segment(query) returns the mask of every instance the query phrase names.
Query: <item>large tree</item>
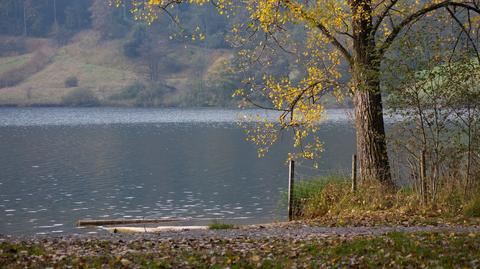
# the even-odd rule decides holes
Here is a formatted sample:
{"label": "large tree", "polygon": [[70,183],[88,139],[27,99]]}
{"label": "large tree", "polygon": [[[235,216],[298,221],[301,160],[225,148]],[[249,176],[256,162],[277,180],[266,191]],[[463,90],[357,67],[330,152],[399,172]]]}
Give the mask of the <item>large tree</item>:
{"label": "large tree", "polygon": [[[199,4],[213,3],[221,13],[231,18],[242,15],[244,20],[239,22],[232,28],[232,32],[239,35],[236,41],[244,44],[250,41],[259,41],[256,47],[251,46],[239,53],[254,62],[264,57],[260,54],[275,44],[280,50],[296,56],[302,78],[295,76],[274,77],[267,74],[263,75],[261,86],[257,90],[258,80],[254,78],[247,79],[248,90],[241,93],[247,100],[252,92],[259,91],[272,102],[272,109],[282,112],[279,125],[267,123],[262,130],[257,131],[256,142],[268,144],[276,140],[274,132],[268,129],[293,129],[295,137],[295,145],[301,147],[304,157],[312,158],[316,149],[321,148],[321,143],[314,137],[313,142],[307,145],[303,143],[307,137],[316,131],[324,107],[321,96],[332,92],[340,99],[346,94],[351,95],[355,108],[355,122],[360,175],[363,180],[377,180],[389,185],[392,181],[387,154],[381,88],[381,67],[394,42],[409,30],[415,28],[415,24],[427,17],[437,17],[438,27],[457,26],[457,31],[465,37],[475,51],[478,44],[473,37],[478,34],[480,21],[480,2],[476,0],[318,0],[241,0],[237,1],[221,0],[216,1],[204,0],[138,0],[136,13],[141,17],[148,20],[157,19],[160,10],[175,19],[170,11],[171,7],[182,3]],[[285,41],[292,32],[298,31],[300,26],[305,34],[305,42],[298,42],[294,45]],[[265,58],[263,63],[267,64],[276,60]],[[256,38],[259,34],[264,37],[263,41]]]}

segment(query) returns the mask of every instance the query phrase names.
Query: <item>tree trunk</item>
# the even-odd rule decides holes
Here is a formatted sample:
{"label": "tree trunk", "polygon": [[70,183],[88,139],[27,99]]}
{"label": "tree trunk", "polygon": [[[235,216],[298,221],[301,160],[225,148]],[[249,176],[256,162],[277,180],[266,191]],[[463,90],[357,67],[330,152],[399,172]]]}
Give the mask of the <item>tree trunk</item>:
{"label": "tree trunk", "polygon": [[54,21],[54,25],[56,26],[58,25],[57,20],[57,11],[56,0],[53,0],[53,5]]}
{"label": "tree trunk", "polygon": [[23,31],[23,35],[26,36],[28,35],[27,31],[27,27],[26,10],[26,0],[24,0],[23,3],[23,29],[24,27]]}
{"label": "tree trunk", "polygon": [[391,177],[386,146],[386,141],[383,114],[382,98],[380,90],[380,82],[379,78],[380,62],[376,50],[374,37],[371,33],[373,28],[372,21],[371,3],[367,0],[354,0],[352,3],[352,9],[354,14],[362,14],[354,17],[353,24],[354,48],[353,67],[353,81],[355,84],[354,100],[355,108],[355,120],[357,144],[357,152],[359,163],[359,173],[361,181],[372,180],[379,181],[389,186],[393,185]]}
{"label": "tree trunk", "polygon": [[354,99],[355,105],[355,119],[357,146],[357,152],[359,163],[359,173],[361,181],[370,180],[377,180],[387,184],[392,185],[386,145],[381,96],[379,92],[377,93],[365,90],[360,90],[355,93]]}

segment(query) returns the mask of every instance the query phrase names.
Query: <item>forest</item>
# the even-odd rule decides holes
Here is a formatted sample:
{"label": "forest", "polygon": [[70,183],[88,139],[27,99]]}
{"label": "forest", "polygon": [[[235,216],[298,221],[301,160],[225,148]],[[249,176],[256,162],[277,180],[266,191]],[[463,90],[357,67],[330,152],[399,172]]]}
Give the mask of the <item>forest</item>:
{"label": "forest", "polygon": [[[140,106],[144,107],[161,106],[237,106],[231,97],[244,78],[232,71],[230,67],[235,51],[224,37],[232,24],[210,7],[190,7],[186,5],[174,12],[182,21],[181,25],[165,18],[147,27],[147,22],[135,19],[131,1],[123,1],[118,8],[104,0],[48,0],[42,1],[24,0],[1,0],[0,6],[0,104],[4,106]],[[200,32],[201,27],[202,40],[191,37]]]}

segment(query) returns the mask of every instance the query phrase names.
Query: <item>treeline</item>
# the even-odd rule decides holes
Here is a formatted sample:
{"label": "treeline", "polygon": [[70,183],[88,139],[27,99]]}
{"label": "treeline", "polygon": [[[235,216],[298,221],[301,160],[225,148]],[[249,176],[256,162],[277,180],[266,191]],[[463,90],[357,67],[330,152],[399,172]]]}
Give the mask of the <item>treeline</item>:
{"label": "treeline", "polygon": [[91,26],[91,10],[92,0],[45,0],[41,1],[37,0],[0,0],[0,35],[6,35],[40,37],[46,37],[56,33],[60,29],[74,32]]}
{"label": "treeline", "polygon": [[[123,0],[117,8],[111,6],[108,0],[0,0],[0,57],[20,55],[37,51],[42,46],[29,46],[33,38],[48,38],[60,47],[68,43],[75,34],[85,30],[92,29],[99,33],[103,41],[114,40],[121,40],[121,53],[135,64],[135,72],[140,73],[144,80],[127,85],[111,98],[112,104],[131,104],[145,106],[158,105],[177,106],[227,106],[235,104],[231,97],[235,89],[242,87],[242,80],[249,77],[261,78],[261,72],[277,76],[286,75],[299,80],[306,71],[295,60],[291,54],[285,53],[277,57],[261,52],[256,53],[258,59],[256,67],[240,71],[229,66],[232,62],[241,63],[244,59],[234,58],[239,49],[234,46],[239,41],[229,35],[232,24],[237,24],[238,20],[228,20],[211,5],[196,6],[188,5],[180,5],[170,11],[172,16],[178,18],[178,23],[163,14],[159,14],[159,19],[148,25],[144,21],[135,20],[135,14],[132,14],[132,0]],[[0,79],[0,87],[15,86],[26,78],[34,69],[23,70],[25,65],[17,67],[15,74],[21,74],[12,79],[8,75]],[[305,38],[303,28],[293,25],[294,29],[292,38],[298,41]],[[252,50],[257,43],[264,42],[263,37],[254,37],[253,44],[245,48]],[[260,95],[250,97],[258,103],[267,103],[265,96]],[[273,49],[277,46],[274,41],[270,40],[269,48]],[[177,82],[166,82],[171,77],[180,78]],[[222,61],[215,60],[222,57]]]}
{"label": "treeline", "polygon": [[[0,35],[38,37],[61,37],[68,34],[73,34],[85,29],[92,28],[101,32],[105,39],[126,37],[139,23],[134,20],[135,15],[130,12],[132,8],[131,0],[123,0],[121,6],[114,9],[107,0],[0,0]],[[183,29],[194,29],[196,25],[201,27],[203,32],[208,34],[208,39],[205,46],[212,48],[225,48],[229,45],[223,40],[228,27],[224,17],[220,16],[212,8],[204,7],[193,7],[187,6],[175,10],[175,15],[182,20],[182,29],[175,29],[176,34],[184,35]],[[154,33],[167,32],[180,26],[172,22],[159,20],[149,29]],[[162,37],[171,39],[171,35],[167,34]],[[163,27],[154,27],[159,24]]]}
{"label": "treeline", "polygon": [[[51,54],[43,52],[65,45],[77,34],[85,30],[94,30],[101,35],[101,41],[116,40],[121,42],[119,49],[124,56],[131,59],[136,71],[145,79],[126,86],[108,99],[114,104],[130,104],[142,106],[176,105],[199,106],[229,105],[234,88],[241,84],[241,77],[230,74],[220,74],[216,71],[208,75],[209,66],[213,64],[217,57],[224,57],[232,48],[225,38],[231,24],[210,5],[198,6],[185,5],[170,11],[178,19],[178,23],[165,16],[147,27],[145,22],[136,19],[132,11],[132,0],[123,0],[118,8],[111,5],[108,0],[0,0],[0,57],[25,55],[25,61],[0,74],[0,87],[14,87],[49,63]],[[183,77],[189,80],[181,85],[169,85],[165,79],[172,77]],[[228,68],[215,67],[223,71]],[[172,95],[176,97],[165,100]]]}

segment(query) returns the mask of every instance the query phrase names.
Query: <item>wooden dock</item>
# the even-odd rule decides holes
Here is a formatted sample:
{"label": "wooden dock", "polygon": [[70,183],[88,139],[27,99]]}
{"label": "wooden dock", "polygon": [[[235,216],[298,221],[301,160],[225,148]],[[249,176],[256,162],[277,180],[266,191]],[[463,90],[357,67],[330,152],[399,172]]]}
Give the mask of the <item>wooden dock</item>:
{"label": "wooden dock", "polygon": [[87,226],[95,226],[114,225],[118,225],[141,224],[153,224],[173,222],[186,221],[190,219],[180,218],[162,218],[160,219],[112,219],[92,220],[88,219],[84,220],[79,220],[77,221],[77,225],[78,227]]}

